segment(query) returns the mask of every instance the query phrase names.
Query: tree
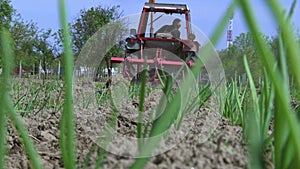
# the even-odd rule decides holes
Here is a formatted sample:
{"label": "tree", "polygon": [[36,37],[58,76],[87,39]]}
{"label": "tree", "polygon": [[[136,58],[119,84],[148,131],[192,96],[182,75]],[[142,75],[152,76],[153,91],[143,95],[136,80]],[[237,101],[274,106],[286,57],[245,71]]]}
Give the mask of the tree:
{"label": "tree", "polygon": [[14,44],[14,49],[16,65],[18,65],[22,60],[22,64],[25,69],[27,69],[31,68],[33,57],[37,57],[37,52],[35,51],[35,47],[37,43],[38,29],[35,23],[31,22],[27,22],[22,19],[20,15],[18,15],[13,19],[10,30]]}
{"label": "tree", "polygon": [[51,28],[47,30],[42,30],[38,36],[37,40],[37,44],[35,46],[36,51],[38,55],[37,59],[40,61],[42,61],[43,68],[45,69],[49,69],[49,67],[52,67],[54,62],[55,56],[54,51],[55,51],[53,43],[50,43],[49,39],[53,36]]}
{"label": "tree", "polygon": [[99,29],[100,28],[109,23],[117,19],[121,16],[118,11],[119,6],[115,6],[106,8],[99,6],[97,7],[93,7],[87,10],[83,9],[84,10],[80,10],[79,16],[75,19],[75,21],[71,26],[73,45],[73,49],[76,56],[78,53],[82,48],[90,37],[94,35]]}
{"label": "tree", "polygon": [[[0,34],[3,28],[9,30],[11,21],[12,21],[12,17],[14,13],[15,10],[13,8],[10,4],[10,0],[1,0],[0,3]],[[3,42],[0,39],[0,69],[2,66],[2,56],[1,58],[2,53],[2,49],[1,47]]]}
{"label": "tree", "polygon": [[81,50],[79,55],[76,61],[77,65],[81,65],[96,69],[95,76],[97,76],[102,73],[101,72],[105,66],[108,70],[108,74],[110,74],[110,70],[111,66],[109,61],[111,56],[115,56],[122,57],[124,56],[123,50],[124,52],[123,45],[124,33],[126,29],[123,22],[121,21],[115,21],[106,25],[97,31],[87,42],[83,47]]}
{"label": "tree", "polygon": [[[43,62],[43,68],[51,66],[53,64],[56,57],[61,56],[62,51],[61,40],[61,36],[57,33],[52,34],[52,30],[47,30],[39,29],[36,23],[32,21],[25,21],[13,8],[10,4],[10,0],[2,0],[0,3],[0,21],[1,19],[0,27],[0,31],[4,26],[10,31],[13,41],[13,47],[15,58],[15,64],[16,68],[19,63],[22,63],[22,68],[30,72],[33,68],[37,70],[38,68],[38,64],[40,60]],[[0,64],[1,62],[1,56],[0,58]]]}
{"label": "tree", "polygon": [[[100,6],[96,7],[93,7],[87,10],[81,10],[78,17],[76,18],[74,23],[71,25],[73,45],[73,49],[77,63],[84,64],[91,66],[96,69],[95,76],[102,73],[101,72],[105,64],[109,75],[111,72],[111,66],[109,60],[111,55],[123,57],[124,55],[122,52],[123,50],[119,42],[121,41],[123,32],[125,31],[124,25],[122,22],[116,20],[122,15],[118,11],[119,6],[115,6],[106,8]],[[77,60],[77,58],[82,50],[86,52],[86,56]],[[108,51],[106,50],[107,44],[117,44]],[[104,60],[96,59],[98,58],[104,58]],[[99,60],[95,64],[95,60]]]}
{"label": "tree", "polygon": [[55,52],[54,45],[50,40],[53,37],[52,30],[45,30],[37,28],[37,24],[31,21],[24,21],[21,16],[19,14],[15,15],[11,24],[10,32],[11,32],[14,44],[14,49],[16,65],[18,65],[21,61],[22,66],[25,70],[30,71],[36,72],[39,62],[42,61],[44,68],[51,65],[55,57],[54,50]]}
{"label": "tree", "polygon": [[[224,66],[227,79],[229,80],[235,76],[235,75],[240,76],[244,74],[245,74],[245,70],[243,61],[243,57],[246,56],[249,64],[254,81],[257,82],[262,76],[262,72],[261,61],[255,42],[251,33],[243,33],[238,36],[235,39],[232,46],[230,48],[220,51],[219,54],[222,60]],[[266,37],[263,38],[267,41],[269,39]]]}
{"label": "tree", "polygon": [[11,1],[9,0],[1,0],[0,3],[0,28],[5,27],[7,29],[9,29],[10,24],[12,20],[13,14],[15,10],[13,8],[10,4]]}
{"label": "tree", "polygon": [[219,55],[222,61],[224,69],[225,69],[226,78],[227,80],[231,80],[232,77],[233,79],[235,75],[241,75],[242,73],[242,72],[238,70],[240,62],[241,62],[237,55],[237,47],[233,45],[229,47],[231,48],[223,50],[219,52]]}

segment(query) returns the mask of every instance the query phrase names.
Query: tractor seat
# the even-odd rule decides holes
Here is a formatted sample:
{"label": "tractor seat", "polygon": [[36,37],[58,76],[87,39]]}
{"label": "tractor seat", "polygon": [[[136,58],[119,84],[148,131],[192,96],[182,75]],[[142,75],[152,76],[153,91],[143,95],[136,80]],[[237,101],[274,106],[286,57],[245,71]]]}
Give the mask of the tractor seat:
{"label": "tractor seat", "polygon": [[170,33],[156,33],[156,38],[173,38],[172,34]]}

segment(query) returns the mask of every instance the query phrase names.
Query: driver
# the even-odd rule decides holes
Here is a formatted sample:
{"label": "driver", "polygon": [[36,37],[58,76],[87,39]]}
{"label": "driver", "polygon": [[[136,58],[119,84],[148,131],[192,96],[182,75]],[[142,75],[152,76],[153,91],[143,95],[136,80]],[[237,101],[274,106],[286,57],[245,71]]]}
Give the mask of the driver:
{"label": "driver", "polygon": [[159,33],[169,33],[171,34],[173,38],[180,38],[180,33],[179,29],[181,26],[181,20],[179,18],[175,18],[177,19],[174,19],[172,25],[165,25],[160,28],[156,33],[156,34]]}

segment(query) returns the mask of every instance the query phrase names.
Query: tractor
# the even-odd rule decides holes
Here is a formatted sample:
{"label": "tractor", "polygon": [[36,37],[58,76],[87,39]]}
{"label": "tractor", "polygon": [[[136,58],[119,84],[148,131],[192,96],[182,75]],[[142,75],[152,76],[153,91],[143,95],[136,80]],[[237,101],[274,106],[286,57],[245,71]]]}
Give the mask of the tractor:
{"label": "tractor", "polygon": [[[139,24],[137,29],[130,29],[130,36],[126,38],[125,55],[123,58],[113,57],[110,60],[112,64],[117,63],[123,63],[123,76],[133,82],[139,82],[141,78],[141,73],[146,70],[147,72],[147,81],[158,83],[159,79],[158,75],[164,74],[165,75],[170,76],[180,69],[183,66],[192,67],[195,63],[195,59],[197,59],[197,53],[200,47],[200,43],[195,40],[195,36],[192,32],[191,27],[191,22],[190,11],[187,5],[183,4],[176,4],[156,3],[152,0],[147,3],[145,3],[141,13]],[[178,29],[180,36],[173,36],[172,31],[159,32],[160,28],[165,24],[171,24],[175,20],[180,20],[182,26]]]}

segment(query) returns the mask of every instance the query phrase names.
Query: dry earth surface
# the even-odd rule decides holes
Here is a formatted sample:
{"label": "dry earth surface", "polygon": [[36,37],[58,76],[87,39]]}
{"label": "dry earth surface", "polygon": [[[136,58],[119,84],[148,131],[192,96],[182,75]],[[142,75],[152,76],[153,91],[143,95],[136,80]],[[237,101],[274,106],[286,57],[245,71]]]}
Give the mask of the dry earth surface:
{"label": "dry earth surface", "polygon": [[[173,147],[168,149],[164,152],[151,157],[145,168],[154,169],[172,168],[176,169],[187,168],[197,168],[206,169],[217,168],[222,169],[247,168],[247,155],[246,146],[242,137],[242,128],[238,126],[233,126],[226,120],[221,118],[219,114],[213,113],[208,107],[204,107],[187,117],[187,121],[194,120],[191,128],[182,126],[184,135],[173,143]],[[103,149],[97,143],[97,134],[104,130],[111,115],[112,109],[109,103],[105,103],[98,107],[92,106],[88,108],[83,108],[79,104],[75,104],[76,136],[76,150],[77,164],[78,168],[83,168],[85,163],[86,157],[90,156],[86,162],[87,168],[93,168],[96,164],[98,152]],[[19,118],[21,118],[27,128],[41,158],[43,166],[50,169],[63,167],[59,143],[59,127],[61,112],[54,109],[46,109],[35,115],[31,114]],[[8,130],[6,164],[6,168],[30,168],[24,149],[14,127],[10,124]],[[133,104],[136,100],[127,100],[117,108],[120,110],[115,127],[115,131],[120,134],[130,137],[135,135],[136,127],[136,123],[126,116],[128,113],[133,115],[137,113],[137,107]],[[111,149],[111,152],[107,152],[103,164],[103,168],[127,168],[133,163],[135,159],[131,157],[132,152],[121,151],[122,147],[115,147],[116,150]],[[160,95],[156,93],[146,98],[145,103],[146,111],[152,109],[158,102]],[[87,94],[84,91],[94,90],[91,83],[81,83],[74,88],[76,92]],[[176,132],[170,131],[170,137],[176,137]],[[75,100],[82,96],[75,94]],[[210,100],[207,105],[213,105]],[[115,152],[121,152],[117,156]]]}

